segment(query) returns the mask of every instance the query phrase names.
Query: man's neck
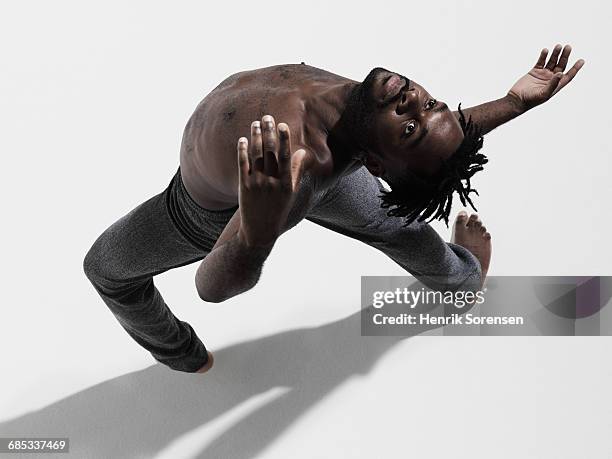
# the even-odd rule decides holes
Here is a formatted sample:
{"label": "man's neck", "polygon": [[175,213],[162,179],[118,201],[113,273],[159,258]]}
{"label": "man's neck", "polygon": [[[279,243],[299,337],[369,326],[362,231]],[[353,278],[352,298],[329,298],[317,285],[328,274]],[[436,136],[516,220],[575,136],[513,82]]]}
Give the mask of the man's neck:
{"label": "man's neck", "polygon": [[327,135],[326,142],[334,160],[335,165],[352,163],[359,152],[356,145],[352,139],[350,127],[344,115],[347,103],[352,93],[360,83],[349,80],[348,81],[330,86],[319,92],[313,97],[312,106],[316,108],[316,115],[320,120],[324,130]]}

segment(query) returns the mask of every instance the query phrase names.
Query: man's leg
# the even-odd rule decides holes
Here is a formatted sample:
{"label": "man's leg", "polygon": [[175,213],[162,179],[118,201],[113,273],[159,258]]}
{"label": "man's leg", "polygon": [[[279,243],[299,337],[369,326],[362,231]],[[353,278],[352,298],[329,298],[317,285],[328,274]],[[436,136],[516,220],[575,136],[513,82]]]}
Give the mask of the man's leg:
{"label": "man's leg", "polygon": [[481,266],[475,256],[463,247],[456,244],[444,242],[435,230],[425,223],[414,222],[404,228],[404,218],[386,216],[387,209],[380,208],[382,184],[363,167],[344,177],[317,202],[306,218],[313,222],[337,232],[359,240],[383,252],[425,285],[432,288],[456,290],[460,288],[479,289],[481,281]]}
{"label": "man's leg", "polygon": [[209,252],[232,212],[212,212],[213,218],[207,219],[207,214],[197,213],[192,201],[188,201],[181,181],[179,169],[166,190],[139,205],[106,229],[96,240],[86,255],[83,264],[85,273],[103,300],[129,335],[152,354],[155,359],[173,369],[193,373],[208,363],[208,355],[205,347],[189,324],[178,319],[169,309],[153,281],[153,277],[170,269],[201,260]]}

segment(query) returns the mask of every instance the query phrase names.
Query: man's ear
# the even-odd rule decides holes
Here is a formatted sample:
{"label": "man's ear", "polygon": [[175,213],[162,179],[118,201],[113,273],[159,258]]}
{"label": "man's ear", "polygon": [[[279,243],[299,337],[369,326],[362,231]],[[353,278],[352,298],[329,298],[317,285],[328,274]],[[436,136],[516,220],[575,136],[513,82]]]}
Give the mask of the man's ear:
{"label": "man's ear", "polygon": [[382,177],[385,171],[384,167],[380,159],[376,157],[371,154],[367,154],[362,157],[362,162],[371,174],[377,177]]}

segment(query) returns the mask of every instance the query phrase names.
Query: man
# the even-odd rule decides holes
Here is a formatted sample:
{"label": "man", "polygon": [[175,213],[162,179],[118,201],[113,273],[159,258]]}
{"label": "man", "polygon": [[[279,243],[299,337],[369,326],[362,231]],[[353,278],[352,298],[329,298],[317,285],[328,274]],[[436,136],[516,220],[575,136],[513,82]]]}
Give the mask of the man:
{"label": "man", "polygon": [[[303,64],[276,66],[234,74],[219,85],[200,103],[185,127],[177,171],[166,189],[133,209],[103,232],[89,250],[83,262],[86,275],[126,331],[158,361],[178,371],[206,372],[214,360],[189,324],[175,318],[152,281],[155,275],[202,259],[196,275],[196,288],[203,301],[219,302],[253,288],[277,238],[304,218],[377,248],[426,285],[442,289],[479,288],[487,273],[491,252],[491,237],[476,214],[459,213],[454,225],[452,241],[446,244],[426,222],[436,218],[448,222],[454,192],[464,204],[472,205],[470,179],[488,160],[480,151],[485,133],[549,99],[572,80],[585,62],[580,59],[564,74],[572,47],[556,45],[547,62],[548,50],[542,50],[535,66],[500,99],[455,113],[414,81],[381,68],[374,68],[361,83]],[[383,179],[391,189],[385,189],[377,178]],[[250,140],[242,136],[250,131]]]}

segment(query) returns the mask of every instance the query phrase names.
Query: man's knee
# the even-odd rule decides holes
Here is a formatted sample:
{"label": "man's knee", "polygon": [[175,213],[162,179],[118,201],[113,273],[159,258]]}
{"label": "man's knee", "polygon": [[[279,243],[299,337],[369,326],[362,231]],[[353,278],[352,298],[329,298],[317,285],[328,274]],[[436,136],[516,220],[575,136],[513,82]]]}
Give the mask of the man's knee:
{"label": "man's knee", "polygon": [[86,276],[95,286],[103,282],[107,283],[111,282],[114,283],[122,281],[122,263],[120,249],[113,243],[108,231],[104,231],[96,240],[88,250],[83,260],[83,270]]}
{"label": "man's knee", "polygon": [[103,257],[99,247],[98,240],[89,248],[83,260],[83,270],[86,276],[90,281],[94,282],[99,277],[101,273],[102,259]]}
{"label": "man's knee", "polygon": [[137,279],[126,276],[127,269],[123,266],[124,262],[122,254],[102,236],[90,247],[83,260],[83,269],[86,276],[112,312],[125,317],[133,305],[148,300],[155,294],[151,276]]}

